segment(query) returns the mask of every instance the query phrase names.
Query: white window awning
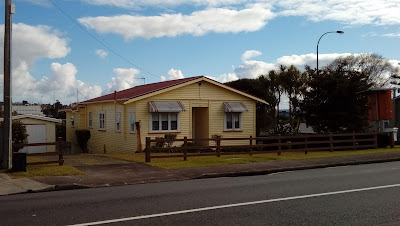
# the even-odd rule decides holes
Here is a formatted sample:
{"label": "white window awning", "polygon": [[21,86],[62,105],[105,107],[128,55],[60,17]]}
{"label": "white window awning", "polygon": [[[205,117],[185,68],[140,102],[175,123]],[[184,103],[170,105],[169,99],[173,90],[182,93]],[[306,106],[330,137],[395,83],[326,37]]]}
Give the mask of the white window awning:
{"label": "white window awning", "polygon": [[247,112],[248,110],[244,103],[240,102],[224,102],[224,111],[227,112]]}
{"label": "white window awning", "polygon": [[179,101],[149,101],[149,112],[179,112],[186,111],[184,105]]}

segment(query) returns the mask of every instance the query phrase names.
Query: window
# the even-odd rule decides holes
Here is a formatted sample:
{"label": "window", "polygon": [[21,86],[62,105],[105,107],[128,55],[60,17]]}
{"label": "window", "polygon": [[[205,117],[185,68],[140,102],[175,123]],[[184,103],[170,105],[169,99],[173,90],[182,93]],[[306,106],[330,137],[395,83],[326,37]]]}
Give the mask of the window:
{"label": "window", "polygon": [[89,112],[88,115],[88,127],[91,128],[93,127],[93,121],[92,112]]}
{"label": "window", "polygon": [[241,113],[236,112],[234,113],[225,113],[225,130],[242,130],[241,119]]}
{"label": "window", "polygon": [[71,120],[70,118],[71,122],[71,127],[74,127],[74,116],[71,116]]}
{"label": "window", "polygon": [[134,114],[130,114],[130,121],[129,119],[130,125],[130,131],[132,134],[135,130],[135,121]]}
{"label": "window", "polygon": [[121,114],[120,113],[116,113],[116,131],[119,132],[120,132],[120,118]]}
{"label": "window", "polygon": [[178,121],[178,113],[152,113],[151,116],[151,126],[152,132],[162,132],[179,131]]}
{"label": "window", "polygon": [[100,112],[99,115],[99,129],[101,130],[105,130],[105,112]]}

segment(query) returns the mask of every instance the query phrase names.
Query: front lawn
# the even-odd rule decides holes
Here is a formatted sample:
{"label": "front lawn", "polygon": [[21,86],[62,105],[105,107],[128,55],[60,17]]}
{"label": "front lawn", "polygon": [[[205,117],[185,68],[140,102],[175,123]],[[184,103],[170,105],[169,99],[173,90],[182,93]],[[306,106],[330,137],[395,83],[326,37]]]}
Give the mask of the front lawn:
{"label": "front lawn", "polygon": [[[321,158],[341,156],[356,155],[370,154],[386,152],[396,152],[400,151],[400,147],[398,146],[392,149],[388,148],[359,150],[355,151],[337,151],[331,152],[327,151],[313,152],[308,152],[308,154],[304,154],[304,152],[284,152],[279,156],[275,153],[247,155],[223,155],[220,157],[212,156],[192,157],[188,156],[188,161],[183,161],[183,157],[173,158],[151,159],[151,162],[146,164],[166,169],[180,168],[201,167],[234,164],[258,162],[263,162],[275,160],[281,161],[284,160],[309,159],[314,158]],[[145,153],[135,153],[133,154],[98,154],[102,156],[133,162],[138,162],[145,163]],[[169,154],[152,153],[152,156],[159,155],[167,155]]]}

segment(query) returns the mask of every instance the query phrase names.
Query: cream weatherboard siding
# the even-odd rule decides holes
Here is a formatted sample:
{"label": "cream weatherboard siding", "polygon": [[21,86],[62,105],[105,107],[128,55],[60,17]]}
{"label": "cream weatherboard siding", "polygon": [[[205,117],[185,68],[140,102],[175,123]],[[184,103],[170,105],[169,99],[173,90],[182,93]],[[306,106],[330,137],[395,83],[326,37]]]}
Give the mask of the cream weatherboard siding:
{"label": "cream weatherboard siding", "polygon": [[[28,127],[28,126],[43,125],[45,126],[45,134],[43,134],[45,140],[43,141],[46,142],[55,142],[56,140],[56,128],[55,130],[56,123],[54,122],[31,118],[26,117],[26,118],[17,119],[19,120],[19,121]],[[47,146],[38,146],[44,148],[45,152],[54,152],[56,149],[55,145],[49,145]],[[28,137],[28,143],[29,141],[29,135]]]}
{"label": "cream weatherboard siding", "polygon": [[[136,152],[138,148],[138,143],[141,142],[143,150],[145,147],[145,141],[146,137],[156,138],[157,137],[163,137],[165,133],[154,133],[150,131],[150,122],[149,101],[180,101],[184,106],[186,111],[180,112],[178,117],[179,125],[179,131],[175,132],[178,138],[192,138],[193,134],[192,127],[192,108],[197,107],[203,107],[200,112],[206,112],[208,113],[200,116],[206,118],[208,114],[208,120],[196,120],[209,124],[200,130],[206,131],[208,127],[208,133],[204,133],[204,136],[209,137],[213,135],[220,135],[226,138],[241,138],[245,137],[256,136],[256,114],[255,112],[256,100],[249,97],[203,80],[203,81],[181,86],[175,89],[168,88],[163,92],[156,92],[159,94],[144,96],[128,102],[115,102],[111,101],[107,102],[87,103],[77,111],[73,112],[67,112],[67,141],[76,143],[74,130],[79,127],[81,129],[85,128],[91,130],[91,139],[89,140],[88,147],[91,153],[129,153]],[[223,102],[243,102],[249,110],[242,113],[242,131],[224,131],[225,115]],[[134,113],[135,122],[140,122],[140,140],[138,140],[138,132],[135,125],[135,133],[130,133],[130,115]],[[99,112],[105,112],[105,130],[99,130]],[[116,131],[116,114],[120,112],[120,132]],[[229,141],[229,144],[248,144],[249,141]],[[69,117],[74,114],[75,123],[76,127],[71,127]],[[92,127],[88,127],[88,118],[89,112],[92,112]],[[180,146],[183,142],[176,142],[172,146]],[[227,144],[227,140],[221,144]],[[214,144],[210,141],[210,145]]]}

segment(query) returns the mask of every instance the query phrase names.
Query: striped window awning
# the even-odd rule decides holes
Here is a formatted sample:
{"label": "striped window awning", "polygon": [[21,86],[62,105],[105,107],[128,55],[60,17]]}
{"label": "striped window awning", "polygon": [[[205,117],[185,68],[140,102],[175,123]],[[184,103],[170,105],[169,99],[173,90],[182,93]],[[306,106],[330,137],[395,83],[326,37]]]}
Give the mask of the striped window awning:
{"label": "striped window awning", "polygon": [[184,105],[179,101],[149,101],[149,112],[179,112],[186,111]]}
{"label": "striped window awning", "polygon": [[224,111],[227,112],[247,112],[248,110],[246,106],[241,102],[224,102]]}

